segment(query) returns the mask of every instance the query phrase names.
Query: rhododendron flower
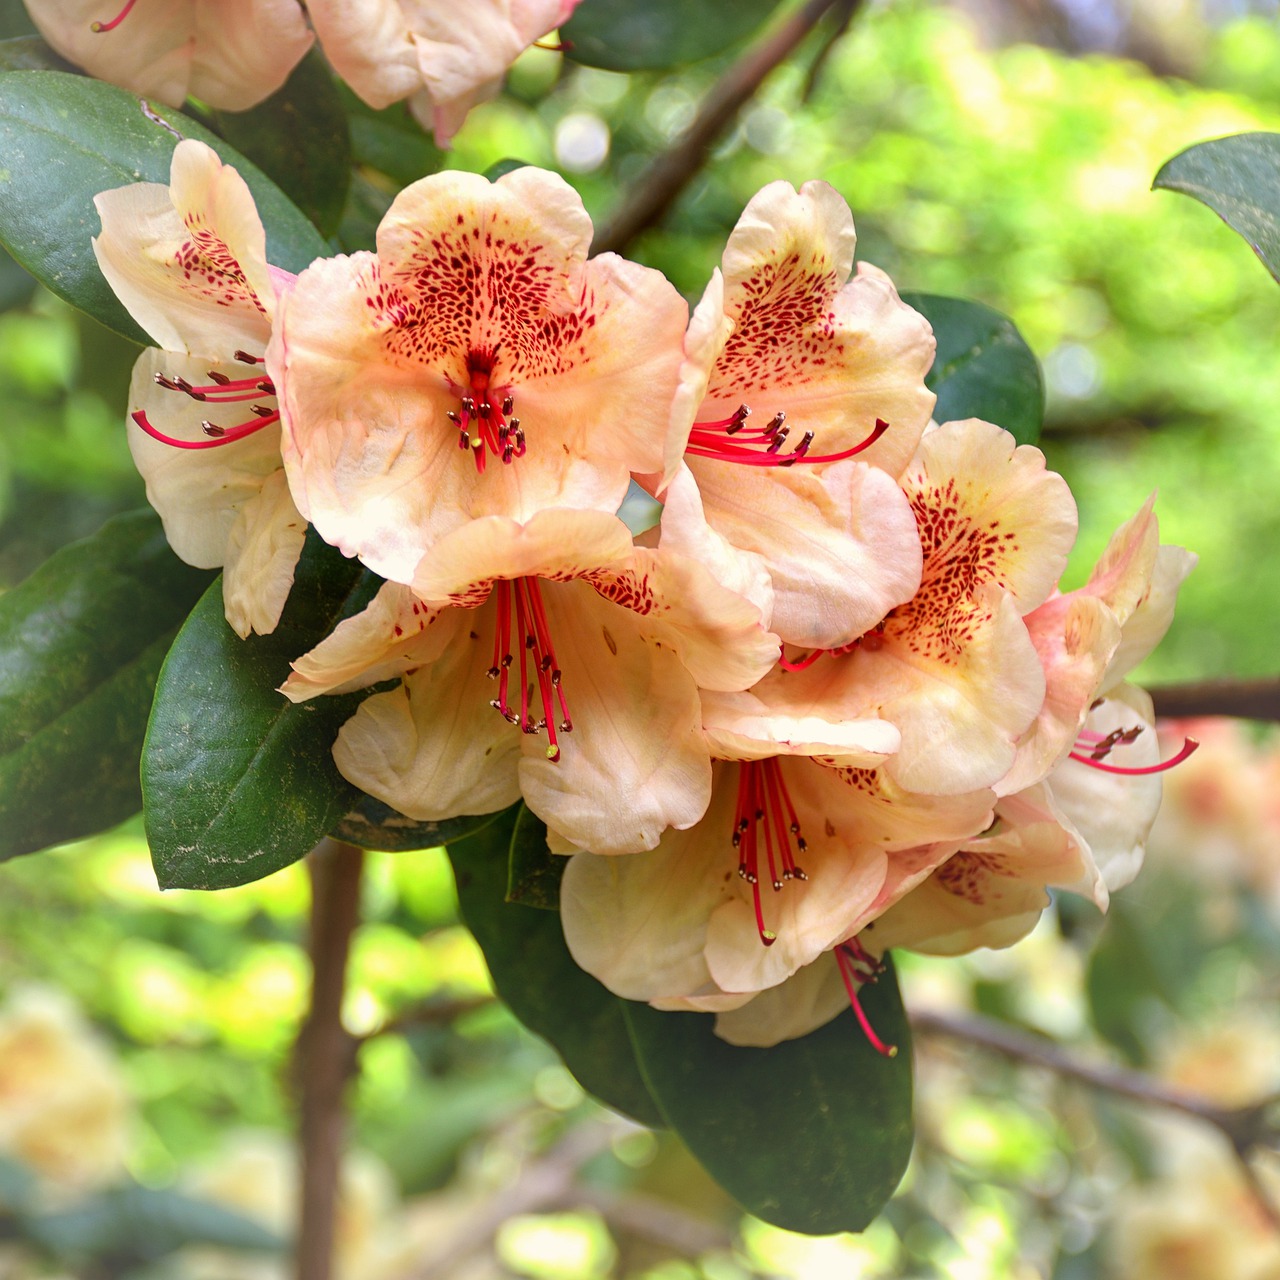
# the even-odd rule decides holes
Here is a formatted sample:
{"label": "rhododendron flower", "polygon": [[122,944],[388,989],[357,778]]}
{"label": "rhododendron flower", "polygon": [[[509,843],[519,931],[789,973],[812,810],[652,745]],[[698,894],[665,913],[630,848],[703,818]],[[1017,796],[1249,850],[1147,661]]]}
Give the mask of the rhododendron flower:
{"label": "rhododendron flower", "polygon": [[285,460],[299,506],[325,538],[387,578],[408,583],[431,545],[470,519],[496,514],[523,521],[544,508],[567,507],[617,512],[632,472],[661,468],[662,438],[678,375],[686,305],[661,274],[607,253],[586,261],[592,226],[575,191],[555,174],[524,167],[492,183],[476,175],[443,172],[401,191],[377,230],[378,251],[318,261],[301,274],[285,302],[267,365],[280,388],[286,425]]}
{"label": "rhododendron flower", "polygon": [[582,851],[571,859],[562,885],[561,910],[567,943],[577,962],[617,994],[667,1007],[726,1009],[780,983],[852,934],[930,872],[960,841],[989,824],[995,795],[985,790],[954,797],[911,796],[878,767],[895,749],[898,734],[886,721],[836,722],[776,714],[753,694],[704,695],[704,723],[710,747],[718,759],[711,803],[703,820],[690,830],[667,832],[654,852],[619,859]]}
{"label": "rhododendron flower", "polygon": [[1045,468],[1043,455],[992,424],[970,419],[927,431],[900,482],[917,520],[924,561],[919,590],[851,647],[787,660],[770,678],[769,702],[794,713],[860,719],[876,715],[893,723],[903,735],[900,749],[883,767],[906,790],[936,794],[958,793],[994,785],[1013,765],[1017,744],[1044,705],[1045,675],[1023,617],[1045,601],[1060,576],[1076,530],[1076,507],[1063,479]]}
{"label": "rhododendron flower", "polygon": [[308,0],[308,11],[331,64],[367,104],[380,109],[406,97],[415,116],[435,133],[437,144],[446,146],[473,106],[497,95],[507,69],[530,44],[557,28],[570,17],[580,0],[470,0],[465,5],[446,0]]}
{"label": "rhododendron flower", "polygon": [[134,92],[178,107],[191,95],[213,107],[239,111],[256,105],[281,87],[314,40],[298,0],[25,0],[31,18],[45,40],[59,53],[94,76]]}
{"label": "rhododendron flower", "polygon": [[495,810],[523,795],[530,808],[576,845],[621,853],[654,847],[666,826],[689,827],[705,812],[712,780],[709,752],[699,727],[699,688],[739,689],[752,685],[777,657],[778,640],[763,628],[758,609],[688,558],[634,546],[625,524],[604,513],[555,509],[538,513],[523,524],[496,515],[477,520],[439,542],[410,587],[388,583],[365,612],[344,622],[320,646],[297,661],[282,691],[295,701],[404,674],[400,687],[368,698],[340,733],[333,756],[348,779],[412,818],[431,819]]}
{"label": "rhododendron flower", "polygon": [[223,567],[227,619],[240,636],[272,631],[279,619],[305,535],[305,523],[293,503],[282,466],[274,384],[262,368],[274,311],[276,282],[291,278],[266,263],[265,233],[244,180],[203,143],[185,139],[174,149],[170,185],[141,183],[105,192],[94,199],[104,228],[93,244],[103,274],[135,319],[161,347],[146,350],[135,365],[131,386],[130,448],[175,552],[197,567]]}
{"label": "rhododendron flower", "polygon": [[919,551],[910,507],[893,482],[912,456],[936,399],[924,384],[936,346],[927,320],[901,301],[887,275],[863,263],[851,280],[855,235],[849,207],[830,185],[810,181],[799,190],[775,181],[752,198],[729,239],[723,259],[689,325],[679,394],[675,400],[662,474],[646,481],[660,495],[688,465],[696,480],[710,525],[734,545],[761,556],[773,578],[776,600],[773,627],[786,642],[812,647],[833,647],[850,642],[913,594],[919,582]]}

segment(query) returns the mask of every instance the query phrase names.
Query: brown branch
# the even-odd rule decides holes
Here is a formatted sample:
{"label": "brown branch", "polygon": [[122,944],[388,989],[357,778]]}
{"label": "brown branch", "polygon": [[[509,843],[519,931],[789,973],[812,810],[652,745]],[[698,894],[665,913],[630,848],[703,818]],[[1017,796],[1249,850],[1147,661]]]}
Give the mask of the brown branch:
{"label": "brown branch", "polygon": [[336,1208],[346,1124],[344,1094],[355,1064],[354,1041],[340,1022],[350,942],[359,918],[363,850],[326,838],[307,858],[312,894],[309,948],[313,971],[310,1007],[296,1044],[295,1067],[300,1113],[301,1180],[295,1276],[300,1280],[330,1280],[333,1270]]}
{"label": "brown branch", "polygon": [[1157,715],[1167,717],[1228,716],[1258,720],[1280,721],[1280,677],[1241,680],[1225,679],[1155,687],[1149,690],[1153,698]]}
{"label": "brown branch", "polygon": [[769,74],[795,50],[828,10],[843,0],[809,0],[732,65],[707,94],[696,117],[677,142],[653,161],[622,200],[619,210],[596,238],[593,252],[623,251],[637,235],[661,219],[702,166],[713,143],[755,93]]}
{"label": "brown branch", "polygon": [[1278,1100],[1272,1096],[1241,1107],[1224,1107],[1135,1070],[1114,1065],[1084,1062],[1053,1042],[981,1015],[952,1016],[922,1010],[911,1013],[911,1026],[915,1033],[955,1039],[987,1049],[1012,1061],[1044,1068],[1097,1090],[1121,1096],[1141,1104],[1175,1111],[1215,1127],[1228,1141],[1252,1193],[1273,1227],[1280,1232],[1280,1207],[1270,1198],[1249,1159],[1256,1148],[1275,1142],[1276,1132],[1267,1115]]}

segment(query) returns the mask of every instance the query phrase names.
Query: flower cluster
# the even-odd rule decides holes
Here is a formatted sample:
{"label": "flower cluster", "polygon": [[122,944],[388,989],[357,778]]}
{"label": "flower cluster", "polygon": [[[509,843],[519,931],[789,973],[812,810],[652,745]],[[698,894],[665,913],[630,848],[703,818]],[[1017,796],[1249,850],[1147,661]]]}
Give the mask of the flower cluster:
{"label": "flower cluster", "polygon": [[362,100],[378,109],[406,99],[414,115],[446,146],[472,107],[498,93],[506,70],[529,45],[567,21],[580,0],[472,0],[464,7],[441,0],[309,0],[305,6],[292,0],[114,0],[25,0],[30,16],[44,38],[59,53],[97,77],[178,107],[191,95],[217,108],[239,111],[255,106],[280,88],[317,38],[334,68]]}
{"label": "flower cluster", "polygon": [[[610,253],[588,258],[592,226],[574,190],[553,174],[526,167],[493,182],[465,173],[438,173],[403,190],[379,226],[376,251],[318,260],[295,278],[270,265],[248,188],[202,144],[181,142],[170,183],[103,193],[97,252],[107,278],[157,344],[135,371],[130,443],[175,549],[194,564],[223,565],[227,618],[242,636],[276,626],[307,526],[386,580],[370,605],[297,660],[282,693],[294,700],[399,681],[367,698],[339,735],[333,754],[346,778],[399,811],[422,821],[492,811],[521,798],[547,825],[551,850],[570,856],[561,894],[564,931],[576,960],[621,996],[713,1012],[726,1039],[756,1045],[806,1033],[852,1001],[892,945],[949,953],[1013,941],[1032,926],[1056,885],[1105,901],[1136,872],[1161,791],[1150,700],[1123,678],[1163,635],[1193,556],[1161,544],[1150,502],[1120,529],[1085,586],[1063,595],[1057,586],[1077,529],[1074,499],[1040,452],[983,420],[931,423],[933,333],[878,269],[854,263],[854,228],[846,203],[826,184],[769,184],[748,204],[694,315],[662,275]],[[659,526],[637,538],[616,514],[634,482],[662,501]]]}

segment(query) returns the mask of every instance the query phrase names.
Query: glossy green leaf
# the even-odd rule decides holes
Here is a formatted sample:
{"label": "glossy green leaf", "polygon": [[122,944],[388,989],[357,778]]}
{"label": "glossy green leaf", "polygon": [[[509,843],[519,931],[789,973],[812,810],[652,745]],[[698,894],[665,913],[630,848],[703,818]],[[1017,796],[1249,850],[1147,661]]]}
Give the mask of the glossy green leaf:
{"label": "glossy green leaf", "polygon": [[911,1055],[908,1025],[891,966],[878,982],[862,989],[862,1007],[881,1037],[899,1046],[898,1056],[886,1059],[872,1048],[851,1011],[805,1037],[764,1049],[731,1046],[714,1035],[712,1016],[694,1013],[660,1013],[645,1005],[626,1001],[625,1011],[643,1078],[666,1120],[713,1177],[749,1211],[773,1225],[809,1234],[862,1230],[881,1212],[905,1172],[913,1141]]}
{"label": "glossy green leaf", "polygon": [[233,147],[263,170],[283,190],[326,236],[335,233],[341,219],[351,175],[351,140],[342,97],[319,49],[314,49],[297,66],[284,86],[261,104],[244,112],[214,112],[218,131]]}
{"label": "glossy green leaf", "polygon": [[138,811],[141,803],[137,769],[149,710],[160,666],[178,628],[212,577],[181,563],[168,547],[158,517],[148,509],[115,518],[91,537],[61,549],[18,587],[0,596],[0,859],[102,831]]}
{"label": "glossy green leaf", "polygon": [[517,805],[479,833],[450,846],[462,917],[483,951],[497,992],[520,1021],[554,1046],[582,1086],[609,1105],[654,1128],[663,1122],[639,1074],[622,1011],[624,1003],[576,965],[565,943],[558,914],[506,901],[510,848],[519,825],[522,840],[534,839],[537,819],[519,817],[523,810]]}
{"label": "glossy green leaf", "polygon": [[384,173],[398,186],[403,187],[440,169],[445,155],[410,112],[407,103],[402,102],[378,111],[361,101],[347,86],[339,84],[338,89],[348,117],[352,155],[357,164]]}
{"label": "glossy green leaf", "polygon": [[938,423],[976,417],[997,424],[1012,433],[1020,444],[1034,443],[1039,437],[1044,417],[1045,398],[1043,378],[1037,359],[1011,320],[996,310],[976,301],[919,293],[903,293],[903,300],[926,316],[933,327],[937,341],[937,355],[925,383],[939,398],[933,414]]}
{"label": "glossy green leaf", "polygon": [[1209,207],[1247,241],[1275,279],[1280,280],[1280,134],[1256,132],[1231,136],[1196,144],[1167,161],[1157,173],[1152,187],[1185,193]]}
{"label": "glossy green leaf", "polygon": [[331,832],[334,838],[362,848],[387,852],[404,852],[446,846],[482,830],[496,819],[500,814],[464,816],[438,821],[420,821],[409,818],[371,796],[364,795]]}
{"label": "glossy green leaf", "polygon": [[355,805],[360,793],[340,776],[330,754],[335,735],[365,694],[323,697],[296,706],[276,691],[289,673],[291,660],[312,648],[340,620],[364,607],[380,583],[358,565],[310,534],[281,623],[271,635],[240,640],[225,621],[221,581],[209,588],[180,632],[161,671],[141,762],[145,825],[158,881],[162,887],[223,888],[259,879],[303,857]]}
{"label": "glossy green leaf", "polygon": [[519,812],[511,838],[508,859],[507,901],[544,910],[559,912],[560,887],[567,859],[551,853],[547,846],[545,825],[526,808]]}
{"label": "glossy green leaf", "polygon": [[180,112],[147,102],[103,82],[55,71],[12,71],[0,75],[0,242],[40,283],[104,324],[139,343],[148,339],[117,300],[99,270],[89,241],[101,228],[92,198],[99,192],[140,181],[168,183],[172,150],[181,137],[201,139],[241,173],[254,195],[267,235],[268,259],[275,265],[295,273],[328,251],[324,241],[308,220],[264,174],[226,143]]}
{"label": "glossy green leaf", "polygon": [[586,0],[561,30],[561,38],[571,46],[566,55],[573,60],[594,67],[623,71],[672,68],[719,53],[753,33],[778,6],[778,0],[643,0]]}
{"label": "glossy green leaf", "polygon": [[73,71],[72,65],[62,58],[38,35],[29,35],[0,40],[0,71],[35,70],[50,70]]}

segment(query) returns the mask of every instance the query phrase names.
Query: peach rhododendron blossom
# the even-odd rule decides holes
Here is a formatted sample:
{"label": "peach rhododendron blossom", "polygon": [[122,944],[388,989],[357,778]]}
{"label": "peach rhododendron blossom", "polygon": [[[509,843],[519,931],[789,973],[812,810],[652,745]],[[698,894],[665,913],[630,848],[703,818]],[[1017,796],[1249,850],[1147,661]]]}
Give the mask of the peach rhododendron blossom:
{"label": "peach rhododendron blossom", "polygon": [[213,107],[239,111],[256,105],[281,87],[314,40],[297,0],[25,0],[31,18],[45,40],[59,53],[95,77],[177,107],[191,95]]}
{"label": "peach rhododendron blossom", "polygon": [[435,133],[437,144],[446,146],[472,107],[496,95],[508,68],[531,43],[557,28],[570,17],[580,0],[469,0],[465,5],[452,0],[308,0],[308,11],[331,64],[367,104],[380,109],[407,97],[413,114]]}
{"label": "peach rhododendron blossom", "polygon": [[632,472],[659,470],[665,426],[678,375],[686,305],[661,274],[607,253],[587,261],[592,225],[575,191],[553,173],[524,167],[492,183],[476,175],[449,172],[424,179],[401,192],[378,227],[378,251],[318,261],[301,274],[285,302],[267,365],[281,388],[286,429],[285,460],[299,506],[325,538],[385,577],[406,583],[434,543],[468,520],[492,514],[523,521],[544,508],[567,507],[617,512]]}
{"label": "peach rhododendron blossom", "polygon": [[767,696],[774,705],[833,718],[881,716],[900,729],[903,744],[884,766],[900,787],[943,795],[993,786],[1013,765],[1017,743],[1043,707],[1046,679],[1023,617],[1046,600],[1060,576],[1076,530],[1076,507],[1063,479],[1046,469],[1043,454],[989,423],[969,419],[927,431],[900,482],[917,520],[924,564],[918,592],[850,647],[787,660],[769,679],[780,687]]}
{"label": "peach rhododendron blossom", "polygon": [[279,619],[305,535],[305,524],[291,498],[281,462],[279,417],[273,383],[262,367],[270,334],[277,282],[290,277],[266,264],[264,231],[244,179],[203,143],[185,139],[174,149],[170,185],[141,183],[102,193],[94,199],[104,228],[93,244],[102,272],[130,313],[160,346],[146,350],[135,365],[131,386],[130,448],[172,546],[182,559],[201,568],[223,567],[227,619],[240,636],[272,631]]}
{"label": "peach rhododendron blossom", "polygon": [[523,524],[497,516],[477,520],[440,542],[410,588],[387,584],[365,612],[339,625],[331,637],[298,661],[282,692],[295,700],[404,674],[400,687],[368,698],[341,731],[333,755],[350,781],[413,818],[432,819],[493,811],[523,796],[531,809],[576,845],[616,852],[653,848],[666,826],[689,827],[703,815],[710,795],[711,759],[699,726],[699,687],[739,689],[752,685],[776,658],[778,646],[752,603],[721,586],[696,562],[670,553],[635,547],[623,522],[603,513],[555,509],[541,512]]}
{"label": "peach rhododendron blossom", "polygon": [[910,507],[892,482],[912,456],[936,399],[923,384],[936,348],[928,321],[901,301],[887,275],[863,263],[851,280],[855,239],[852,217],[843,199],[825,182],[808,182],[798,192],[786,182],[773,182],[752,198],[730,237],[722,260],[689,325],[679,394],[675,399],[662,474],[646,481],[661,495],[687,463],[698,484],[711,526],[731,543],[764,558],[777,596],[773,627],[789,643],[826,648],[848,643],[912,596],[919,581],[919,554]]}

